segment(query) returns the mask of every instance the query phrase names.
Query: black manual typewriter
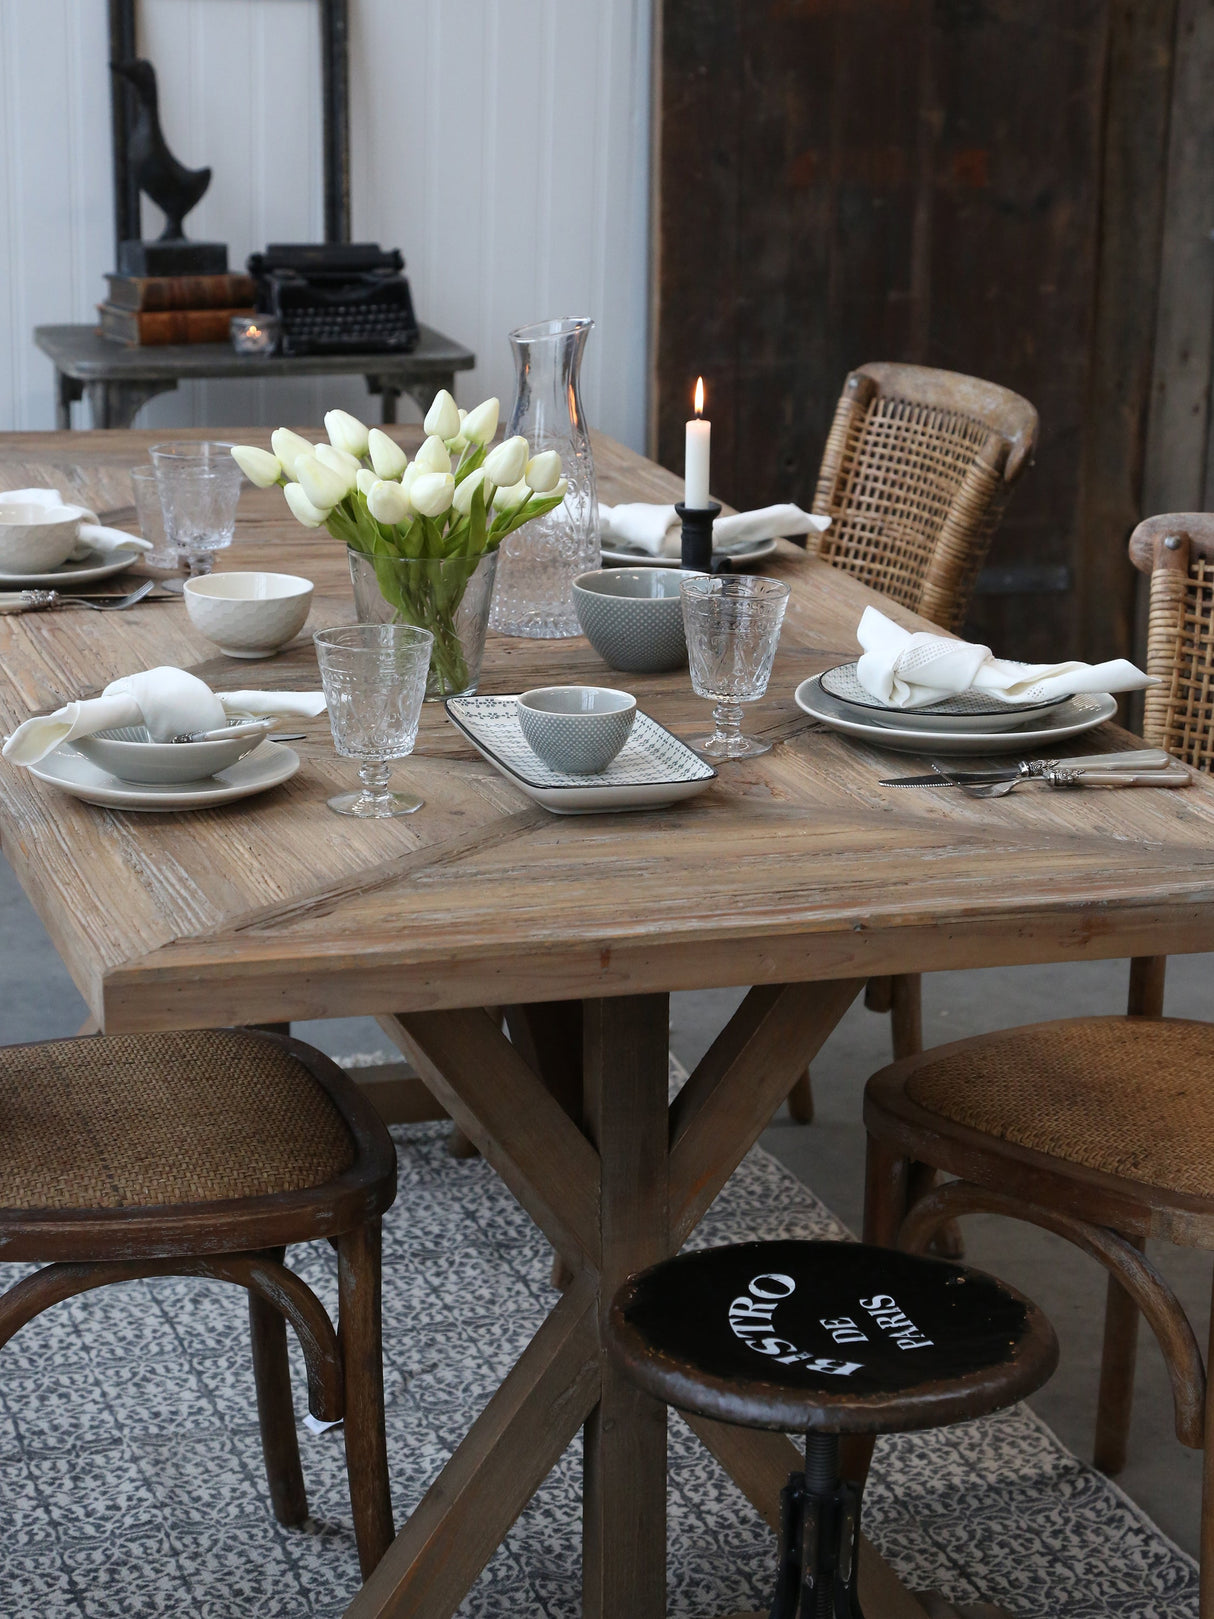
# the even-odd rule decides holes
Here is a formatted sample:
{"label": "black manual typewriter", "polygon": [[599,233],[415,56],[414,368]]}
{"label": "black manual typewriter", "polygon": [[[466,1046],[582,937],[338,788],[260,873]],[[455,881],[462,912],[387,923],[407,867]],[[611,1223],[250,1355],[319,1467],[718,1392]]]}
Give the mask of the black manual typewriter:
{"label": "black manual typewriter", "polygon": [[247,269],[257,282],[257,312],[277,316],[281,324],[279,352],[287,356],[411,351],[420,337],[400,251],[385,251],[373,242],[317,245],[274,244],[248,258]]}

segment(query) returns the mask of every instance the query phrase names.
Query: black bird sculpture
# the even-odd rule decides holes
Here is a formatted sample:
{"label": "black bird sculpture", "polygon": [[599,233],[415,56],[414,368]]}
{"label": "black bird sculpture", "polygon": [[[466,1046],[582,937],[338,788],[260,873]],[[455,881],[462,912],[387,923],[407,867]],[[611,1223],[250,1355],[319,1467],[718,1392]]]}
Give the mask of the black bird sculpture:
{"label": "black bird sculpture", "polygon": [[147,59],[134,59],[126,62],[110,63],[111,70],[131,84],[135,92],[136,112],[128,136],[128,152],[131,170],[138,185],[165,214],[167,221],[159,239],[163,242],[184,240],[183,222],[186,215],[201,200],[211,180],[211,168],[188,169],[175,159],[166,143],[160,124],[156,75],[152,65]]}

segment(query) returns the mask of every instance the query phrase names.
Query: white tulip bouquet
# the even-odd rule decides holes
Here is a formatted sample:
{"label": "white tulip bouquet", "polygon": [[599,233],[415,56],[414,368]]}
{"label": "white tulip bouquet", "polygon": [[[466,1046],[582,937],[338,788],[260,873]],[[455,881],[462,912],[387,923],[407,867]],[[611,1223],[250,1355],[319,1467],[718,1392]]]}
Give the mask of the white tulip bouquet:
{"label": "white tulip bouquet", "polygon": [[428,696],[444,695],[468,689],[468,666],[454,621],[466,588],[481,561],[516,529],[560,505],[567,489],[558,453],[551,451],[532,456],[526,439],[517,435],[489,449],[498,425],[500,402],[492,397],[469,412],[459,408],[449,392],[440,389],[424,419],[426,439],[412,461],[391,437],[339,409],[324,415],[328,443],[314,444],[283,427],[272,434],[273,453],[245,445],[230,451],[246,476],[258,487],[282,486],[289,509],[304,527],[320,528],[372,561],[382,596],[395,611],[395,619],[429,630],[434,636]]}

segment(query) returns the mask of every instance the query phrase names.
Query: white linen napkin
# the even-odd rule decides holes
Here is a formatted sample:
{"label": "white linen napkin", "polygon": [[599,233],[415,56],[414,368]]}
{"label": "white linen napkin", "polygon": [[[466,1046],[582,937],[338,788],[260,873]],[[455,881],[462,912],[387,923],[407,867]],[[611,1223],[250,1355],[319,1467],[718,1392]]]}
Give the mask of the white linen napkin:
{"label": "white linen napkin", "polygon": [[62,522],[73,518],[79,525],[77,542],[68,560],[81,560],[94,552],[108,556],[122,549],[149,552],[154,549],[153,544],[141,536],[99,524],[97,514],[76,504],[55,490],[39,487],[0,492],[0,503],[32,505],[48,510],[60,509],[57,515]]}
{"label": "white linen napkin", "polygon": [[100,697],[71,702],[50,715],[34,717],[22,723],[6,740],[0,753],[14,763],[25,766],[38,763],[62,744],[108,729],[145,724],[153,741],[167,742],[177,735],[220,728],[232,718],[250,716],[282,718],[315,716],[325,711],[324,692],[246,691],[214,693],[200,678],[169,665],[119,678],[106,687]]}
{"label": "white linen napkin", "polygon": [[1027,664],[994,658],[988,647],[923,632],[909,632],[871,606],[864,610],[856,635],[864,652],[857,665],[857,678],[869,693],[890,706],[910,710],[972,689],[1007,703],[1041,702],[1083,693],[1138,690],[1159,682],[1126,660],[1118,659],[1094,665],[1073,661],[1050,664]]}
{"label": "white linen napkin", "polygon": [[[680,546],[681,524],[674,506],[645,503],[629,503],[612,506],[599,503],[601,539],[608,547],[613,539],[652,555],[677,554]],[[810,515],[793,503],[773,505],[746,513],[717,517],[713,527],[714,550],[723,551],[770,538],[824,531],[830,524],[831,518]]]}

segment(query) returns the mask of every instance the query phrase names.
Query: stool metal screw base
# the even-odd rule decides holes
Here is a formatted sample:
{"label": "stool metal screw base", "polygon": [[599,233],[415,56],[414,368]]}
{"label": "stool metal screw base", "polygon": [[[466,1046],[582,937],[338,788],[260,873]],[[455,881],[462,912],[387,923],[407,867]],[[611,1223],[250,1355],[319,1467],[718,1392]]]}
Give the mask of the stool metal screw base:
{"label": "stool metal screw base", "polygon": [[860,1527],[860,1488],[838,1478],[838,1435],[811,1433],[806,1438],[806,1467],[804,1473],[794,1473],[782,1491],[777,1586],[768,1619],[863,1619],[857,1592],[857,1567]]}

